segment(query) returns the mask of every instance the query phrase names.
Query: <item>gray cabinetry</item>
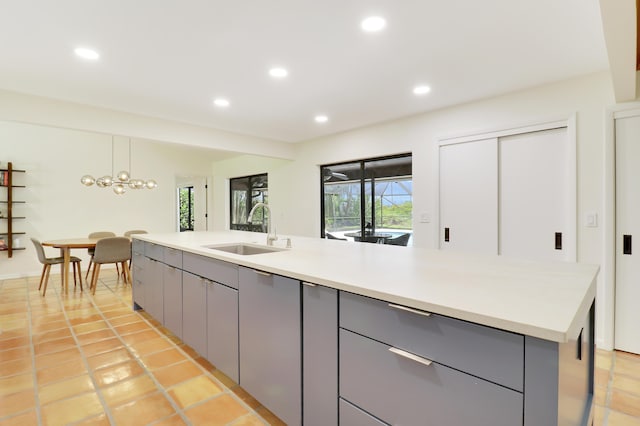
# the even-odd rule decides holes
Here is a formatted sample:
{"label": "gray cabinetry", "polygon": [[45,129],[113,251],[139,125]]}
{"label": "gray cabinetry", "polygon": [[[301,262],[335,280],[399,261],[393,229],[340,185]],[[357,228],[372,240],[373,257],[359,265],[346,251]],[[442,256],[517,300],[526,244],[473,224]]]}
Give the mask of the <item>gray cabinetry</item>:
{"label": "gray cabinetry", "polygon": [[182,332],[182,340],[199,354],[206,357],[207,353],[207,281],[201,277],[197,276],[183,270],[182,288],[183,292],[182,294],[183,312],[182,319],[183,323]]}
{"label": "gray cabinetry", "polygon": [[287,424],[293,426],[302,424],[301,375],[301,329],[300,282],[292,279],[241,267],[239,273],[240,385]]}
{"label": "gray cabinetry", "polygon": [[523,409],[523,394],[433,362],[429,363],[420,358],[412,359],[413,354],[396,354],[391,346],[346,330],[340,330],[340,394],[343,398],[389,424],[418,425],[466,425],[489,426],[514,426],[522,423]]}
{"label": "gray cabinetry", "polygon": [[148,269],[147,264],[150,260],[145,257],[143,252],[136,252],[134,243],[134,250],[132,253],[132,266],[131,270],[132,274],[132,286],[134,309],[143,308],[145,307],[145,285],[147,281],[145,273]]}
{"label": "gray cabinetry", "polygon": [[303,332],[302,330],[303,346],[303,421],[306,426],[324,426],[338,423],[338,315],[337,290],[309,283],[303,283],[302,292]]}
{"label": "gray cabinetry", "polygon": [[163,282],[163,272],[164,266],[162,262],[153,259],[149,259],[145,266],[145,279],[146,281],[144,287],[144,309],[160,323],[164,323],[164,305]]}
{"label": "gray cabinetry", "polygon": [[179,338],[182,338],[182,315],[183,311],[182,298],[182,271],[174,266],[167,265],[163,265],[163,288],[164,292],[163,296],[164,310],[164,326]]}
{"label": "gray cabinetry", "polygon": [[237,383],[239,382],[238,323],[238,290],[215,282],[209,282],[207,286],[207,352],[206,357],[215,367]]}
{"label": "gray cabinetry", "polygon": [[340,323],[341,327],[386,343],[448,366],[489,380],[518,391],[523,392],[524,360],[524,336],[451,318],[349,293],[340,292]]}

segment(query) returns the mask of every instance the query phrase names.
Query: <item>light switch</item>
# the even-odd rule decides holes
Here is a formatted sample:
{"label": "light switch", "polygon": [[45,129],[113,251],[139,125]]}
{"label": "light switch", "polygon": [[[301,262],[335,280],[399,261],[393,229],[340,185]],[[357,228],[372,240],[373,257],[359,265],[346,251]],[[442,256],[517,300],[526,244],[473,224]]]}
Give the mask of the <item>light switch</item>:
{"label": "light switch", "polygon": [[426,212],[422,212],[420,216],[420,222],[423,223],[430,223],[430,214]]}
{"label": "light switch", "polygon": [[588,227],[597,227],[598,225],[597,213],[593,212],[589,212],[585,214],[585,226]]}

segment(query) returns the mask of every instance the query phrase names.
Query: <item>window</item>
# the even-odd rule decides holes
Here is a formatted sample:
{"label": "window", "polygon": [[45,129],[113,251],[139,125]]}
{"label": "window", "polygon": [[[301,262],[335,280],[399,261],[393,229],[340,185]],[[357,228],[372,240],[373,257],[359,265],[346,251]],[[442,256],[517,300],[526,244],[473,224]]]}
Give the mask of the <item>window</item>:
{"label": "window", "polygon": [[180,225],[180,232],[187,231],[194,231],[194,186],[188,186],[186,187],[182,187],[178,189],[179,195],[179,203]]}
{"label": "window", "polygon": [[230,179],[230,206],[231,210],[230,215],[230,229],[235,230],[241,230],[257,232],[267,232],[267,218],[265,213],[265,209],[258,209],[255,214],[251,223],[248,220],[248,216],[251,209],[255,204],[260,202],[267,203],[268,199],[268,178],[267,174],[256,175]]}
{"label": "window", "polygon": [[322,209],[321,236],[328,238],[352,239],[356,241],[403,245],[411,245],[412,225],[412,158],[410,154],[364,160],[321,166],[322,189]]}

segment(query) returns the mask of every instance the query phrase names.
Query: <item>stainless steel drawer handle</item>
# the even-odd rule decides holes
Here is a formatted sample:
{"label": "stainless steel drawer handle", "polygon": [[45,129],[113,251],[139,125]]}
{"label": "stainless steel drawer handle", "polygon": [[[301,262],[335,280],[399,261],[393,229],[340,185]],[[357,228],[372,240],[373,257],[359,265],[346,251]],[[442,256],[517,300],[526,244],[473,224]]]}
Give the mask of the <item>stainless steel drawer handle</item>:
{"label": "stainless steel drawer handle", "polygon": [[409,359],[427,366],[430,366],[432,363],[432,361],[405,351],[394,347],[390,347],[389,350],[391,352],[402,357]]}
{"label": "stainless steel drawer handle", "polygon": [[313,287],[317,287],[317,284],[312,283],[308,282],[304,282],[303,280],[302,284],[306,286]]}
{"label": "stainless steel drawer handle", "polygon": [[431,312],[423,311],[411,308],[404,306],[391,303],[387,303],[389,307],[409,312],[428,317],[431,316]]}
{"label": "stainless steel drawer handle", "polygon": [[260,275],[267,276],[267,277],[271,277],[272,275],[273,274],[261,271],[256,270],[255,272]]}

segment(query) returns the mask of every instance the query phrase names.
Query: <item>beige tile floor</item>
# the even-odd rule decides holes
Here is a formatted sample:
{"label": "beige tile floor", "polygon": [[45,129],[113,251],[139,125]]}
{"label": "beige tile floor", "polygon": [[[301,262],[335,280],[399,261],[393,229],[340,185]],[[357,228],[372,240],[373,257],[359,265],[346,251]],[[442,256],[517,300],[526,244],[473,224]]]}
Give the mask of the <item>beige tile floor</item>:
{"label": "beige tile floor", "polygon": [[[61,292],[59,276],[52,276],[46,298],[37,291],[39,277],[24,278],[0,281],[0,425],[202,425],[278,425],[282,423],[241,388],[143,312],[131,311],[131,290],[117,281],[115,272],[104,270],[95,296],[72,289],[67,293]],[[625,353],[598,350],[596,356],[595,426],[640,426],[640,356]]]}
{"label": "beige tile floor", "polygon": [[59,275],[51,276],[46,298],[37,291],[39,277],[33,277],[0,281],[0,425],[223,425],[247,426],[282,423],[241,388],[143,312],[132,312],[131,288],[117,281],[115,271],[103,270],[95,297],[78,289],[61,292]]}

